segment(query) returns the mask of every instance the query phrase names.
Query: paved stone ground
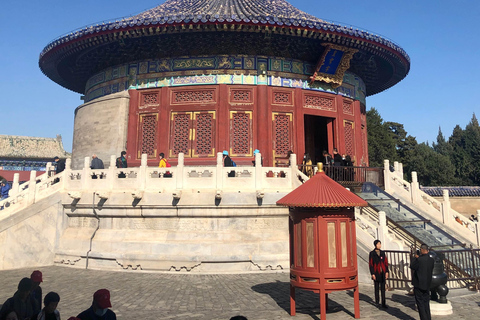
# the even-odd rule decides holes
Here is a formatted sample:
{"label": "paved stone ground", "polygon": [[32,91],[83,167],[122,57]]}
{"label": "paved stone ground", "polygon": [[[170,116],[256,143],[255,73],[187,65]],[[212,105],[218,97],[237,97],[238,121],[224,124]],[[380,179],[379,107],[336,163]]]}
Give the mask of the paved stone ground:
{"label": "paved stone ground", "polygon": [[[129,272],[115,272],[77,269],[65,267],[50,266],[41,268],[44,277],[43,292],[55,291],[60,294],[61,300],[58,308],[64,320],[76,315],[90,306],[93,292],[103,287],[111,291],[112,308],[116,313],[118,319],[197,319],[226,320],[235,315],[242,314],[250,320],[305,319],[320,319],[318,294],[297,290],[297,315],[293,319],[289,314],[289,275],[285,273],[269,273],[232,275],[228,274],[212,275],[177,274]],[[413,297],[407,296],[404,291],[387,291],[387,303],[390,307],[386,311],[378,309],[372,304],[373,286],[361,285],[360,290],[361,319],[419,319],[418,314],[415,310]],[[451,290],[451,300],[455,314],[448,316],[437,316],[433,319],[477,319],[480,311],[480,293],[473,293],[463,289]],[[353,319],[353,299],[352,292],[337,292],[329,295],[328,319]],[[21,269],[17,270],[0,271],[0,304],[14,293],[20,278],[31,275],[32,269]]]}

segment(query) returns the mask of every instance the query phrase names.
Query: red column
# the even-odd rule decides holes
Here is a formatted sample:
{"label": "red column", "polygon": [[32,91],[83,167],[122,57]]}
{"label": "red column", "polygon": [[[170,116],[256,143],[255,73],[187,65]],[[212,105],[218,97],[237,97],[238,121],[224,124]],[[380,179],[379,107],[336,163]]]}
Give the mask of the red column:
{"label": "red column", "polygon": [[362,159],[362,155],[365,159],[365,155],[363,153],[362,139],[361,118],[361,110],[360,103],[358,100],[354,100],[353,104],[354,114],[354,126],[355,148],[355,154],[353,155],[355,162],[355,166],[360,165],[361,165],[360,160]]}
{"label": "red column", "polygon": [[333,148],[337,147],[339,154],[343,154],[346,152],[345,149],[345,141],[344,124],[343,101],[343,96],[339,95],[337,95],[335,99],[335,101],[337,112],[337,117],[335,126],[335,130],[334,145],[333,145],[331,150],[330,151],[333,157]]}
{"label": "red column", "polygon": [[[130,96],[128,117],[127,136],[126,150],[127,154],[127,160],[133,162],[136,158],[136,147],[137,142],[136,140],[138,128],[138,118],[136,113],[138,105],[138,90],[129,90],[128,92]],[[119,153],[122,151],[120,149]]]}
{"label": "red column", "polygon": [[221,152],[224,150],[229,150],[229,145],[230,133],[229,128],[230,124],[229,109],[230,111],[228,100],[229,100],[228,93],[228,86],[224,84],[220,84],[219,87],[217,108],[218,112],[217,121],[217,141],[216,152]]}
{"label": "red column", "polygon": [[[158,123],[159,125],[157,139],[157,154],[164,153],[167,158],[170,153],[169,151],[170,131],[169,133],[171,123],[170,122],[170,104],[169,97],[171,92],[171,88],[167,87],[161,87],[160,92],[159,120]],[[172,165],[176,165],[176,158],[172,161],[168,160]],[[158,162],[154,165],[158,166]]]}
{"label": "red column", "polygon": [[269,112],[268,94],[266,85],[260,85],[256,87],[256,101],[254,101],[253,115],[256,126],[255,136],[253,142],[254,148],[259,149],[263,158],[263,166],[269,166],[273,163],[272,154],[272,148],[273,144],[272,139],[272,129],[271,112]]}
{"label": "red column", "polygon": [[293,116],[294,118],[294,129],[293,131],[295,135],[294,140],[295,140],[294,144],[294,148],[293,152],[297,154],[297,163],[301,163],[303,156],[305,152],[305,143],[304,120],[303,97],[303,90],[299,88],[295,88],[295,99]]}

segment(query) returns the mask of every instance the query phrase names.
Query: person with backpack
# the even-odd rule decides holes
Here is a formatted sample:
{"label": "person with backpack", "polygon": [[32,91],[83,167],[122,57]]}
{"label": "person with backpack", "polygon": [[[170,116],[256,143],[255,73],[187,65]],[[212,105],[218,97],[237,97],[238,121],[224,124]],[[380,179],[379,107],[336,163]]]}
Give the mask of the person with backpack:
{"label": "person with backpack", "polygon": [[[166,158],[165,159],[164,153],[160,153],[159,156],[160,157],[159,168],[167,168],[171,167],[171,165]],[[172,173],[170,171],[166,171],[164,175],[166,178],[172,177]]]}
{"label": "person with backpack", "polygon": [[[128,166],[126,156],[126,151],[122,151],[121,154],[121,156],[116,159],[116,167],[119,168],[127,168]],[[118,176],[118,178],[126,178],[126,174],[122,171],[121,171]]]}
{"label": "person with backpack", "polygon": [[[223,153],[223,163],[224,167],[236,167],[236,165],[234,161],[229,157],[228,151],[224,150]],[[235,171],[233,170],[228,173],[228,177],[235,177]]]}

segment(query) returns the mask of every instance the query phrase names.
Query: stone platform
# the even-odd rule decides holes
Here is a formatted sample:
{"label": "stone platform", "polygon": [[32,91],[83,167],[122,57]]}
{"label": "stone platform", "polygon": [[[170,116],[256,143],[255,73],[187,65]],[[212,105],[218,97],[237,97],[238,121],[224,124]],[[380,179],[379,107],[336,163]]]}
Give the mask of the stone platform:
{"label": "stone platform", "polygon": [[[111,300],[118,319],[187,319],[226,320],[235,315],[242,314],[250,320],[268,320],[287,319],[296,320],[319,319],[319,295],[299,290],[297,296],[297,314],[294,318],[289,315],[289,273],[226,274],[206,275],[100,271],[51,266],[39,268],[44,274],[43,292],[55,291],[59,293],[61,300],[58,308],[63,320],[75,315],[91,305],[93,292],[100,288],[108,288],[111,292]],[[418,319],[418,314],[415,310],[414,298],[406,295],[405,291],[387,291],[387,303],[390,307],[386,310],[381,310],[373,305],[373,286],[360,284],[361,319]],[[453,307],[453,315],[445,316],[433,316],[433,319],[474,319],[478,317],[480,301],[480,294],[470,292],[465,289],[453,289],[448,295]],[[329,309],[326,317],[331,320],[353,319],[353,298],[351,292],[339,292],[329,295]],[[13,294],[20,279],[31,274],[33,268],[16,270],[0,271],[0,304]]]}

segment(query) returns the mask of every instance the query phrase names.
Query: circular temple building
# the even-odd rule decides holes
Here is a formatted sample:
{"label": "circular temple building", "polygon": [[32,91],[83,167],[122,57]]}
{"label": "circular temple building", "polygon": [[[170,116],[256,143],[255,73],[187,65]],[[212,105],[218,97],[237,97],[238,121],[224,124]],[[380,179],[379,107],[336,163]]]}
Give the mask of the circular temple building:
{"label": "circular temple building", "polygon": [[77,30],[48,44],[40,54],[39,67],[52,81],[83,95],[84,103],[76,109],[75,114],[72,166],[76,169],[82,167],[85,157],[95,153],[108,162],[110,156],[126,149],[129,166],[140,165],[141,154],[148,154],[149,165],[157,165],[159,153],[163,153],[174,163],[179,153],[184,153],[186,165],[215,164],[217,151],[228,150],[238,164],[251,164],[254,149],[261,150],[265,166],[280,165],[286,161],[289,150],[300,156],[307,151],[314,161],[321,161],[323,151],[338,148],[340,154],[350,154],[356,165],[368,165],[366,114],[365,98],[387,89],[402,80],[409,73],[410,61],[405,51],[393,42],[364,31],[324,21],[297,9],[284,0],[168,0],[163,4],[134,16]]}

